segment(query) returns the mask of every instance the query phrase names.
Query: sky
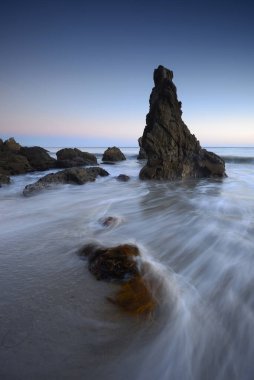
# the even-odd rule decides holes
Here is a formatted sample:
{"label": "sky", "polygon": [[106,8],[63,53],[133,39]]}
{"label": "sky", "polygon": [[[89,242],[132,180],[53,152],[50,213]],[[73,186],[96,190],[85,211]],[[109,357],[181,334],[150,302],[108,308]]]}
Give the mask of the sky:
{"label": "sky", "polygon": [[149,97],[153,84],[153,70],[161,64],[173,71],[179,99],[182,103],[183,120],[203,146],[254,146],[254,30],[252,1],[185,0],[130,0],[126,1],[94,0],[90,2],[78,0],[44,0],[23,1],[1,0],[0,5],[0,138],[5,139],[12,136],[23,145],[60,146],[136,146],[138,137],[142,135],[145,125],[145,117],[149,110]]}

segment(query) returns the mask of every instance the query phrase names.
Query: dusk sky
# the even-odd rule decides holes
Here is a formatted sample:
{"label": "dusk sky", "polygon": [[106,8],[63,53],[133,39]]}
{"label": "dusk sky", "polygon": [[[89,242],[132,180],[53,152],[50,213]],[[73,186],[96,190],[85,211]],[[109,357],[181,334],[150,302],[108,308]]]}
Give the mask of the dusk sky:
{"label": "dusk sky", "polygon": [[112,1],[47,0],[19,1],[2,1],[0,7],[0,137],[4,139],[12,136],[23,145],[62,146],[136,146],[138,137],[142,135],[145,124],[145,117],[149,109],[149,97],[153,84],[153,71],[160,63],[173,71],[179,98],[182,102],[183,120],[204,146],[254,146],[254,6],[251,1],[221,1],[167,0],[146,1],[142,0]]}

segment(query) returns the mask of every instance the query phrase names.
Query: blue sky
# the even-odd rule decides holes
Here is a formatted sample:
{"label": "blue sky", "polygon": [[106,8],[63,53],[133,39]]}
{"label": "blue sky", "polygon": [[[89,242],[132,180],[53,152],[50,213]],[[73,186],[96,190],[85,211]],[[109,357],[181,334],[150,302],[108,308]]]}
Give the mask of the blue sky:
{"label": "blue sky", "polygon": [[13,136],[23,144],[51,146],[106,146],[110,145],[137,146],[137,138],[142,135],[145,124],[145,116],[149,109],[149,97],[153,84],[152,77],[154,68],[161,64],[173,70],[179,98],[183,104],[183,120],[204,146],[254,146],[254,116],[253,112],[254,94],[253,6],[251,1],[170,1],[160,0],[151,2],[142,0],[124,2],[118,1],[94,1],[90,3],[78,0],[14,1],[1,1],[0,10],[0,137],[5,138]]}

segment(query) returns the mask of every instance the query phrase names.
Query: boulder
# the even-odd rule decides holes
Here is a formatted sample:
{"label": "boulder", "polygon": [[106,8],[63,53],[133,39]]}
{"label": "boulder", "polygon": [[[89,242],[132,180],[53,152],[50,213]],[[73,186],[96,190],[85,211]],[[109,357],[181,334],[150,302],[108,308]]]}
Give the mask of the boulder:
{"label": "boulder", "polygon": [[143,147],[142,146],[142,138],[141,136],[138,140],[139,146],[140,147],[138,156],[137,157],[138,160],[145,159],[147,159],[147,156],[145,151]]}
{"label": "boulder", "polygon": [[98,166],[91,168],[71,168],[60,171],[55,173],[51,173],[41,178],[37,182],[28,185],[24,188],[23,192],[24,196],[29,196],[37,193],[45,189],[49,189],[57,185],[62,184],[76,184],[81,185],[87,182],[93,182],[99,176],[106,176],[110,174]]}
{"label": "boulder", "polygon": [[173,180],[183,178],[222,177],[226,176],[225,171],[225,164],[223,160],[215,154],[202,149],[199,142],[196,138],[189,130],[182,120],[181,102],[178,101],[176,88],[173,82],[173,72],[160,65],[154,72],[154,82],[155,86],[152,90],[150,97],[150,109],[146,119],[146,126],[142,138],[142,147],[147,155],[148,159],[147,163],[140,172],[140,179],[164,179]]}
{"label": "boulder", "polygon": [[80,252],[80,255],[88,258],[89,270],[98,280],[116,281],[127,280],[134,277],[138,274],[138,269],[137,262],[134,258],[140,255],[139,249],[135,245],[126,244],[120,245],[115,247],[107,248],[92,244],[84,246]]}
{"label": "boulder", "polygon": [[115,147],[109,147],[104,153],[102,159],[102,161],[110,162],[113,161],[119,161],[126,160],[126,158],[119,148]]}
{"label": "boulder", "polygon": [[125,182],[129,181],[130,177],[129,176],[124,174],[121,174],[116,177],[116,178],[118,181]]}
{"label": "boulder", "polygon": [[35,146],[33,147],[21,147],[19,152],[22,156],[26,157],[29,163],[34,170],[42,171],[54,168],[56,167],[56,160],[49,155],[46,149],[45,149],[41,147]]}
{"label": "boulder", "polygon": [[99,280],[112,281],[120,283],[120,287],[114,295],[113,297],[108,297],[107,299],[122,310],[131,315],[138,316],[136,315],[150,316],[157,306],[157,299],[155,299],[153,285],[150,276],[147,276],[142,265],[140,252],[137,246],[129,244],[124,244],[113,247],[107,248],[94,244],[88,244],[81,249],[80,255],[88,258],[88,267],[91,273]]}
{"label": "boulder", "polygon": [[60,150],[56,153],[57,157],[57,163],[58,167],[62,167],[63,168],[80,166],[87,165],[95,165],[97,164],[97,160],[96,156],[92,154],[87,152],[83,152],[80,150],[76,148],[65,148]]}

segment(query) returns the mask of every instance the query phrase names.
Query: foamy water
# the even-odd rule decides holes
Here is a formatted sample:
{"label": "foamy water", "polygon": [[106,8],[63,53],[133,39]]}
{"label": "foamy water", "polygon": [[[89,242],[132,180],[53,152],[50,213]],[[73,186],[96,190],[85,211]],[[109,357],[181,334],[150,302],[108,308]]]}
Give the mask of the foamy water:
{"label": "foamy water", "polygon": [[[141,182],[137,176],[144,163],[136,160],[137,148],[122,149],[128,160],[114,165],[102,165],[111,175],[81,186],[67,185],[27,198],[22,196],[23,187],[46,174],[37,172],[13,177],[11,186],[0,188],[0,213],[1,217],[0,246],[0,379],[25,379],[146,380],[215,380],[251,380],[254,376],[254,294],[254,148],[212,148],[214,152],[225,157],[228,177],[222,180],[211,179],[170,182]],[[77,251],[91,240],[110,246],[125,242],[135,243],[141,248],[143,258],[160,285],[160,307],[153,317],[147,320],[127,316],[105,299],[117,290],[117,285],[96,281],[88,271],[86,263],[78,258]],[[103,228],[98,221],[105,216],[118,216],[120,222],[112,228]],[[130,182],[121,183],[114,178],[120,174],[130,175]],[[104,148],[85,149],[101,158]],[[52,155],[59,149],[49,149]]]}

